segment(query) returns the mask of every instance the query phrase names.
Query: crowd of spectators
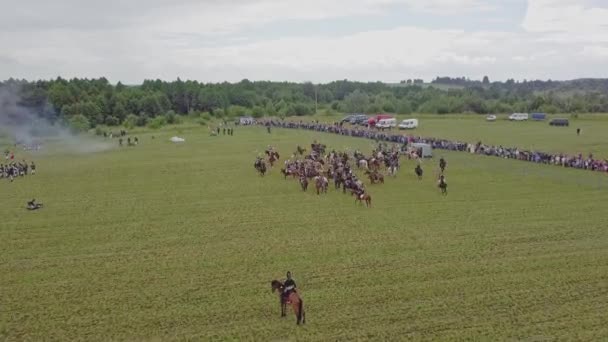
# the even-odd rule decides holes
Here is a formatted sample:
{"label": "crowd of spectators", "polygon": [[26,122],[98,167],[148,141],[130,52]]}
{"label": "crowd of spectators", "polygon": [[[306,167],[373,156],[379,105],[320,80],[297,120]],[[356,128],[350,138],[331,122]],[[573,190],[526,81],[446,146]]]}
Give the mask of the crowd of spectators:
{"label": "crowd of spectators", "polygon": [[590,153],[587,157],[581,154],[575,155],[559,154],[530,150],[526,150],[514,147],[504,147],[500,145],[488,145],[481,142],[471,143],[453,140],[415,136],[367,128],[348,127],[337,123],[329,124],[314,122],[295,122],[272,120],[264,120],[257,123],[262,126],[295,129],[302,129],[337,134],[346,136],[366,138],[373,140],[400,144],[417,143],[426,143],[437,149],[466,152],[484,155],[560,166],[565,167],[603,172],[608,172],[608,160],[595,158]]}

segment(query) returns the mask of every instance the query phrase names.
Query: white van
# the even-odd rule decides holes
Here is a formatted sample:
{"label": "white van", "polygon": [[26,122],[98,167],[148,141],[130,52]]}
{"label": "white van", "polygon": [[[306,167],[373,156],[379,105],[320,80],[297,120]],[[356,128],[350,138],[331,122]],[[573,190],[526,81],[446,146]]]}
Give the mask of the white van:
{"label": "white van", "polygon": [[529,116],[527,113],[514,113],[509,116],[509,120],[514,121],[523,121],[528,120]]}
{"label": "white van", "polygon": [[418,119],[405,119],[398,125],[399,129],[413,129],[418,127]]}
{"label": "white van", "polygon": [[397,126],[396,119],[394,118],[388,118],[386,119],[381,119],[376,125],[377,128],[390,128],[395,127]]}

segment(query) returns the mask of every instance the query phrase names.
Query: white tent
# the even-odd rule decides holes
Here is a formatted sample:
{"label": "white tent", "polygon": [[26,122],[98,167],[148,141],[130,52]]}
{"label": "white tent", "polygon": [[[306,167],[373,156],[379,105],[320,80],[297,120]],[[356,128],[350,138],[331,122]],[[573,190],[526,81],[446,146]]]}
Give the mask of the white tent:
{"label": "white tent", "polygon": [[432,157],[432,149],[431,145],[424,143],[413,143],[409,145],[409,146],[418,150],[422,150],[422,155],[420,156],[424,158],[431,157]]}
{"label": "white tent", "polygon": [[170,139],[171,142],[178,143],[185,142],[185,139],[178,137],[175,136]]}

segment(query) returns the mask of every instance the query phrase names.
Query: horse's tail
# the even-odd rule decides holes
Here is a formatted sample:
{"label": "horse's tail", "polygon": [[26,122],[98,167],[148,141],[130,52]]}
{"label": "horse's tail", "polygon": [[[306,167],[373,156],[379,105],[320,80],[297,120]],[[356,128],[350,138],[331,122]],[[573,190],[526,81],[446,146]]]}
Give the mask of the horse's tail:
{"label": "horse's tail", "polygon": [[300,298],[298,306],[298,323],[302,322],[303,314],[303,301],[301,297]]}

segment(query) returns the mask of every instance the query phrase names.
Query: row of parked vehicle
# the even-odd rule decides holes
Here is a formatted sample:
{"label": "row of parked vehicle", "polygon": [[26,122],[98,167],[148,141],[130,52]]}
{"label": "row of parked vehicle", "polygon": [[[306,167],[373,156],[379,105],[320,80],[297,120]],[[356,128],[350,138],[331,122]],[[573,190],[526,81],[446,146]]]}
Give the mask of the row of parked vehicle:
{"label": "row of parked vehicle", "polygon": [[340,121],[343,123],[348,123],[352,125],[358,125],[368,127],[374,127],[382,129],[388,129],[397,127],[400,129],[413,129],[417,128],[419,123],[418,119],[406,119],[397,124],[397,119],[391,115],[385,114],[379,114],[374,116],[370,116],[363,114],[353,114],[347,116]]}
{"label": "row of parked vehicle", "polygon": [[[530,115],[527,113],[512,113],[508,118],[508,120],[513,121],[526,121],[530,119],[537,121],[542,121],[546,119],[546,113],[533,113]],[[569,120],[564,118],[555,118],[548,123],[553,126],[569,126]],[[496,115],[489,115],[485,117],[487,121],[496,121],[497,118]]]}

